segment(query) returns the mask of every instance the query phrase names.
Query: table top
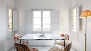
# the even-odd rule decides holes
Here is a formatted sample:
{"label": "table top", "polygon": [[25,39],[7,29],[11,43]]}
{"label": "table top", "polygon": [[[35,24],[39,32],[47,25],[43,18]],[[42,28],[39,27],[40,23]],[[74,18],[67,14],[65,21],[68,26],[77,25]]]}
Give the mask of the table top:
{"label": "table top", "polygon": [[63,38],[58,34],[27,34],[21,38],[19,39],[26,39],[37,40],[37,39],[40,40],[57,40],[55,39],[60,40],[65,39]]}

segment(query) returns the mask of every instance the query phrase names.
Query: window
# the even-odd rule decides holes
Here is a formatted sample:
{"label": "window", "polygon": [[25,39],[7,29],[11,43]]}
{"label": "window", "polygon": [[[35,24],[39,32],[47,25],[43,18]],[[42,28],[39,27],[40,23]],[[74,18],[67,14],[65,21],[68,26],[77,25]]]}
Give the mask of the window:
{"label": "window", "polygon": [[12,31],[13,23],[13,13],[12,15],[13,11],[12,9],[8,9],[8,17],[9,25],[8,23],[9,31]]}
{"label": "window", "polygon": [[72,9],[72,26],[73,24],[72,29],[72,33],[73,31],[72,36],[73,38],[78,40],[78,36],[79,28],[79,6],[76,6],[76,7]]}
{"label": "window", "polygon": [[77,9],[75,7],[72,11],[73,13],[72,18],[73,16],[73,31],[76,32],[77,30]]}
{"label": "window", "polygon": [[33,30],[36,31],[50,31],[50,11],[43,10],[41,11],[33,11]]}

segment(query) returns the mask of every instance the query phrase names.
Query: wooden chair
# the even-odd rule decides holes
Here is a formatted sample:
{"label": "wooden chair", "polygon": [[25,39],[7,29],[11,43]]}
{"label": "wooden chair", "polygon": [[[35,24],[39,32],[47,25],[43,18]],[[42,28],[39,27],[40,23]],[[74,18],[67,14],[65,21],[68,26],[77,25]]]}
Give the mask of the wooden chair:
{"label": "wooden chair", "polygon": [[72,43],[72,42],[68,44],[67,43],[66,47],[63,48],[65,49],[61,49],[58,47],[53,47],[47,51],[70,51]]}
{"label": "wooden chair", "polygon": [[38,51],[38,49],[36,48],[30,48],[26,45],[18,43],[15,43],[15,47],[17,51]]}
{"label": "wooden chair", "polygon": [[[65,40],[65,45],[67,45],[69,39],[69,35],[67,34],[61,34],[61,38],[62,36]],[[57,43],[57,45],[64,46],[64,41],[60,40],[56,40],[54,41],[54,45],[53,48]]]}

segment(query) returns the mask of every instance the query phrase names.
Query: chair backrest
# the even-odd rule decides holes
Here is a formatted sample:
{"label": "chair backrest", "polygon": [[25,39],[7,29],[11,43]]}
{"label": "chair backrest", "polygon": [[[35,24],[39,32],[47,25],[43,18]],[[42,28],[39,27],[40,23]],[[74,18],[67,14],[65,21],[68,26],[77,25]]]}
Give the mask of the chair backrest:
{"label": "chair backrest", "polygon": [[69,35],[67,34],[64,35],[65,40],[69,40]]}
{"label": "chair backrest", "polygon": [[65,40],[69,40],[69,35],[67,34],[61,34],[61,38],[62,36]]}
{"label": "chair backrest", "polygon": [[70,51],[72,45],[72,41],[71,43],[67,44],[65,48],[64,47],[64,51]]}
{"label": "chair backrest", "polygon": [[15,43],[15,47],[17,51],[30,51],[29,47],[26,45],[18,43]]}

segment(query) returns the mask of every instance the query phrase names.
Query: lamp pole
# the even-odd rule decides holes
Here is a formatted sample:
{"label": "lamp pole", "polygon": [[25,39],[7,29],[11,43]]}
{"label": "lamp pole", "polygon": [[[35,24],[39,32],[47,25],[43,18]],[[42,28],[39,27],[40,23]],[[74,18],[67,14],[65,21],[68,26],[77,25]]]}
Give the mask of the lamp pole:
{"label": "lamp pole", "polygon": [[85,51],[86,51],[86,45],[87,41],[86,38],[87,40],[86,36],[87,38],[86,32],[87,34],[87,18],[86,16],[86,20],[85,29],[85,35],[84,33],[85,39]]}

